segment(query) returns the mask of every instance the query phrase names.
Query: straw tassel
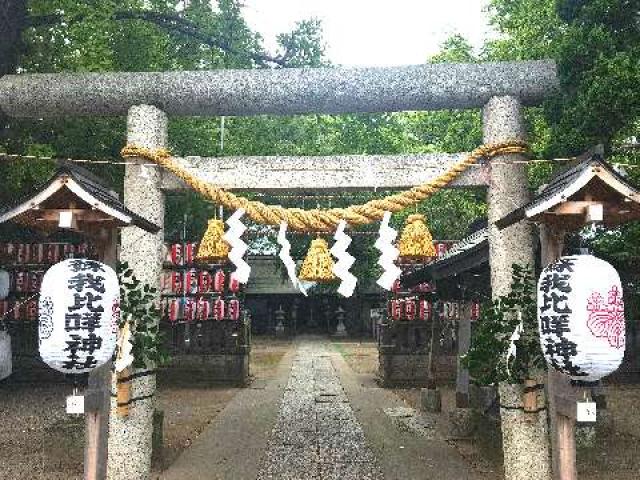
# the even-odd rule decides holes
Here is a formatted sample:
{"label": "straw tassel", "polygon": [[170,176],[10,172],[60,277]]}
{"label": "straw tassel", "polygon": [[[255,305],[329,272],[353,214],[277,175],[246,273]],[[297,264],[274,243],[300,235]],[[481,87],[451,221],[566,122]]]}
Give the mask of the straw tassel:
{"label": "straw tassel", "polygon": [[230,250],[229,244],[223,239],[224,231],[224,225],[222,220],[216,219],[209,220],[207,229],[200,243],[196,257],[196,260],[201,262],[214,263],[226,261]]}
{"label": "straw tassel", "polygon": [[327,241],[322,238],[317,238],[312,240],[310,248],[303,262],[299,276],[300,280],[311,282],[327,283],[335,280],[336,278],[333,272],[334,262],[329,251]]}
{"label": "straw tassel", "polygon": [[436,256],[436,252],[433,243],[433,238],[426,224],[424,215],[418,214],[412,214],[407,217],[406,224],[402,232],[399,242],[399,255],[402,260],[419,261],[423,261]]}

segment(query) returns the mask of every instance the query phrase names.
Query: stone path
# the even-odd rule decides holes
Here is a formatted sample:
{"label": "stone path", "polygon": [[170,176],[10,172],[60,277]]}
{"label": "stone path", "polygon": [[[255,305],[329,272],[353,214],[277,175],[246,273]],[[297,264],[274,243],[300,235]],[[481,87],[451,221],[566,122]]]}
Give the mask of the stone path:
{"label": "stone path", "polygon": [[435,430],[435,419],[412,410],[393,392],[379,387],[370,374],[356,374],[325,339],[304,339],[299,341],[295,350],[287,354],[272,377],[258,381],[239,393],[162,476],[162,480],[302,480],[310,479],[373,480],[496,480],[493,475],[486,476],[475,471]]}
{"label": "stone path", "polygon": [[367,445],[364,433],[350,405],[324,343],[304,343],[299,348],[291,370],[291,375],[284,393],[279,416],[268,443],[267,451],[257,480],[277,479],[281,480],[332,479],[378,480],[383,478],[373,453]]}

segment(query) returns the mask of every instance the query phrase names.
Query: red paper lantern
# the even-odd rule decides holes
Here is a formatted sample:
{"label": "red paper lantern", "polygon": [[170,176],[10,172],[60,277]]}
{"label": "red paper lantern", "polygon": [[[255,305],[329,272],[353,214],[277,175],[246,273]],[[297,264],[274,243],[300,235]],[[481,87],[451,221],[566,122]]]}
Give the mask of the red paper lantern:
{"label": "red paper lantern", "polygon": [[228,304],[228,308],[229,318],[232,320],[236,321],[239,319],[240,311],[240,304],[238,299],[232,298],[234,299],[229,300]]}
{"label": "red paper lantern", "polygon": [[31,262],[39,264],[43,262],[44,256],[44,251],[43,244],[39,243],[34,244],[30,245],[30,254]]}
{"label": "red paper lantern", "polygon": [[416,304],[414,300],[412,299],[406,299],[404,300],[404,304],[405,318],[408,320],[415,320],[416,316]]}
{"label": "red paper lantern", "polygon": [[220,293],[224,292],[225,280],[225,274],[223,270],[217,270],[215,274],[214,273],[214,278],[213,283],[214,291]]}
{"label": "red paper lantern", "polygon": [[84,257],[88,257],[89,255],[89,245],[86,243],[80,243],[75,250],[75,252],[77,256]]}
{"label": "red paper lantern", "polygon": [[478,302],[473,302],[471,305],[471,309],[470,316],[472,321],[477,321],[480,317],[480,303]]}
{"label": "red paper lantern", "polygon": [[200,320],[206,320],[210,317],[211,313],[211,305],[208,299],[204,298],[199,298],[197,302],[197,318]]}
{"label": "red paper lantern", "polygon": [[232,274],[229,279],[229,291],[233,293],[238,293],[240,289],[240,283],[236,277],[236,276]]}
{"label": "red paper lantern", "polygon": [[197,249],[197,245],[194,243],[186,243],[184,247],[184,254],[183,256],[184,260],[184,264],[190,264],[194,262]]}
{"label": "red paper lantern", "polygon": [[180,317],[180,309],[181,303],[179,299],[178,299],[173,298],[170,302],[169,307],[169,320],[173,323],[175,323]]}
{"label": "red paper lantern", "polygon": [[28,302],[26,308],[26,316],[27,320],[37,320],[38,318],[38,301],[34,299]]}
{"label": "red paper lantern", "polygon": [[60,245],[56,244],[46,244],[45,247],[44,262],[52,264],[58,263],[60,256]]}
{"label": "red paper lantern", "polygon": [[224,300],[220,298],[219,298],[214,301],[213,312],[213,317],[214,319],[219,321],[224,319],[225,311],[225,307]]}
{"label": "red paper lantern", "polygon": [[66,259],[74,258],[75,256],[75,249],[74,245],[70,244],[65,244],[63,247],[63,257]]}
{"label": "red paper lantern", "polygon": [[28,272],[16,272],[15,275],[15,291],[18,292],[26,292],[28,289]]}
{"label": "red paper lantern", "polygon": [[208,271],[202,271],[199,273],[198,284],[198,293],[207,293],[211,290],[212,282],[212,277]]}
{"label": "red paper lantern", "polygon": [[391,317],[394,321],[398,321],[401,319],[402,315],[402,301],[398,299],[394,299],[390,301],[391,305]]}
{"label": "red paper lantern", "polygon": [[41,283],[44,276],[44,272],[40,272],[36,271],[37,272],[30,272],[29,279],[29,283],[28,290],[31,292],[38,292],[40,289]]}
{"label": "red paper lantern", "polygon": [[418,316],[421,321],[425,321],[430,320],[432,311],[432,306],[430,301],[424,299],[419,301],[419,309]]}
{"label": "red paper lantern", "polygon": [[183,293],[184,285],[183,286],[184,280],[184,276],[182,272],[174,271],[171,275],[171,289],[173,293],[179,293],[177,294]]}
{"label": "red paper lantern", "polygon": [[191,298],[185,298],[184,301],[184,319],[187,321],[195,321],[196,317],[197,306],[195,300]]}
{"label": "red paper lantern", "polygon": [[175,265],[182,265],[183,263],[183,248],[182,244],[176,243],[177,244],[172,244],[171,249],[171,263]]}

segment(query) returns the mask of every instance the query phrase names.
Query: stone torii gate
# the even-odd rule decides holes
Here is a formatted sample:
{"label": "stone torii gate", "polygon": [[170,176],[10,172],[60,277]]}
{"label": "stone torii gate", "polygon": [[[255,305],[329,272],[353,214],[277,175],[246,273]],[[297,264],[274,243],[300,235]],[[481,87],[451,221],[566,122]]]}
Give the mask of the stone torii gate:
{"label": "stone torii gate", "polygon": [[[168,147],[167,115],[216,115],[237,116],[263,114],[341,113],[483,108],[483,142],[490,143],[526,139],[521,107],[538,104],[559,87],[554,63],[548,61],[465,64],[442,64],[389,68],[299,68],[272,70],[232,70],[181,72],[10,75],[0,78],[0,109],[9,116],[38,118],[65,116],[127,115],[127,143],[154,149]],[[398,188],[412,186],[437,176],[463,156],[442,154],[384,156],[185,158],[179,161],[205,179],[229,189],[257,190]],[[534,264],[532,228],[523,222],[500,232],[491,224],[528,200],[526,169],[518,154],[496,156],[487,166],[467,170],[453,185],[487,185],[492,294],[503,295],[510,289],[512,263]],[[137,229],[126,229],[122,235],[122,259],[128,261],[138,278],[156,287],[159,282],[162,259],[165,190],[185,188],[176,179],[158,169],[151,169],[148,180],[140,181],[141,165],[131,164],[125,167],[125,205],[162,228],[155,236]],[[108,479],[139,480],[149,478],[155,377],[152,371],[138,371],[130,379],[132,403],[129,417],[110,416]],[[546,479],[550,478],[546,411],[526,420],[516,409],[502,415],[506,479]]]}

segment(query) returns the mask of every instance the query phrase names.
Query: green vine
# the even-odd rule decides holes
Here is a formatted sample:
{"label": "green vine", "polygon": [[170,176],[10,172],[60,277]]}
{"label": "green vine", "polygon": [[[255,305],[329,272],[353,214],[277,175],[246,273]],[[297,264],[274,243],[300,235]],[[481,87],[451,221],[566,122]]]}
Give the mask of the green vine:
{"label": "green vine", "polygon": [[[530,267],[513,264],[511,290],[507,295],[501,296],[483,306],[481,317],[476,326],[469,351],[462,359],[463,364],[468,368],[473,379],[480,384],[496,384],[500,382],[520,383],[546,368],[540,345],[537,322],[536,291],[536,283]],[[519,340],[515,341],[516,355],[507,362],[507,358],[511,336],[519,324],[521,318],[523,323],[523,330]]]}
{"label": "green vine", "polygon": [[159,329],[160,312],[155,302],[157,289],[141,282],[133,275],[133,271],[126,262],[122,262],[117,265],[117,270],[120,284],[121,318],[120,328],[122,328],[127,320],[130,320],[132,352],[134,359],[133,367],[138,368],[153,368],[167,362],[169,358],[168,352],[164,346],[164,335]]}

